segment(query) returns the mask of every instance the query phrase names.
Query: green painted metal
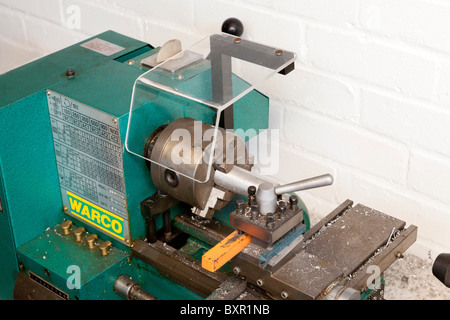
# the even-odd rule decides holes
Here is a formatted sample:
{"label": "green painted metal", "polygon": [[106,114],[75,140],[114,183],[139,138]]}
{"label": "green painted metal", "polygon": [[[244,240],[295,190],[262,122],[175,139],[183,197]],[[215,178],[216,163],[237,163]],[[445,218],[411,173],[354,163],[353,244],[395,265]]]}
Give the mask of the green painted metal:
{"label": "green painted metal", "polygon": [[[115,293],[113,289],[115,281],[119,275],[125,274],[140,282],[141,286],[150,293],[164,299],[200,299],[201,297],[194,293],[160,275],[154,268],[137,259],[131,259],[128,253],[116,247],[112,248],[107,256],[102,256],[98,249],[90,250],[84,242],[75,242],[73,235],[62,235],[60,226],[56,225],[26,244],[18,248],[18,259],[25,269],[21,272],[29,273],[30,271],[67,294],[71,300],[77,299],[116,300],[122,298]],[[75,268],[79,268],[80,287],[72,287],[77,284],[75,277],[77,272]]]}
{"label": "green painted metal", "polygon": [[0,211],[0,243],[2,247],[2,263],[0,263],[0,289],[0,300],[12,299],[15,278],[18,270],[18,266],[16,258],[15,245],[10,222],[8,206],[4,192],[3,182],[1,169],[0,165],[0,197],[2,205],[2,211]]}
{"label": "green painted metal", "polygon": [[98,38],[113,43],[126,49],[110,56],[106,56],[82,47],[78,43],[59,51],[34,61],[16,69],[10,71],[0,76],[0,108],[12,104],[21,99],[44,89],[55,83],[66,80],[65,73],[67,69],[73,69],[78,74],[82,74],[89,70],[106,62],[123,56],[140,48],[148,46],[146,43],[133,39],[112,31],[108,31],[91,38],[90,39]]}
{"label": "green painted metal", "polygon": [[0,193],[4,210],[0,215],[1,245],[5,247],[0,264],[2,292],[1,296],[12,297],[12,290],[18,270],[15,249],[36,237],[50,227],[58,223],[64,218],[60,193],[45,90],[56,83],[69,81],[65,75],[66,69],[74,69],[78,75],[148,44],[109,31],[97,36],[127,49],[108,57],[82,47],[77,44],[8,72],[0,76],[0,170],[3,182]]}
{"label": "green painted metal", "polygon": [[61,199],[58,180],[45,92],[40,91],[25,98],[9,106],[0,109],[0,135],[1,165],[6,199],[16,246],[20,246],[40,234],[47,228],[57,223],[63,217],[58,213],[62,211]]}
{"label": "green painted metal", "polygon": [[[147,44],[113,32],[109,31],[92,38],[99,38],[126,48],[108,57],[85,48],[77,44],[0,76],[0,191],[4,212],[0,212],[0,244],[6,248],[0,263],[0,298],[10,299],[18,269],[18,260],[25,265],[25,272],[31,271],[69,294],[72,299],[119,299],[112,289],[115,279],[121,274],[126,274],[138,280],[143,288],[160,299],[200,299],[201,297],[162,276],[152,267],[137,259],[131,259],[129,248],[102,234],[82,222],[72,219],[75,224],[98,234],[101,240],[111,240],[114,248],[107,257],[100,256],[98,250],[93,251],[86,248],[85,244],[75,242],[72,237],[63,236],[57,232],[58,224],[65,219],[70,219],[63,211],[46,96],[47,88],[118,118],[121,139],[124,144],[127,128],[132,89],[135,79],[148,69],[140,66],[140,60],[158,51]],[[190,117],[213,124],[216,116],[215,111],[204,105],[162,92],[156,92],[150,89],[142,98],[136,113],[138,120],[136,141],[130,143],[143,146],[149,134],[160,125],[182,117]],[[156,191],[144,160],[123,150],[123,162],[128,212],[132,239],[143,239],[145,235],[145,224],[140,212],[140,202]],[[260,130],[268,127],[268,98],[254,90],[233,104],[235,128]],[[71,265],[78,265],[82,273],[82,289],[67,289],[67,267]],[[208,245],[197,239],[191,239],[183,250],[198,258]],[[172,217],[189,209],[180,203],[171,212]],[[66,69],[75,69],[76,76],[69,79],[65,76]],[[229,207],[216,215],[225,220],[229,212]],[[191,82],[198,90],[202,90],[201,82]],[[209,69],[198,70],[203,77],[208,75]],[[157,218],[157,228],[162,228],[162,217]],[[244,136],[247,141],[252,136]],[[132,59],[134,64],[126,63]]]}

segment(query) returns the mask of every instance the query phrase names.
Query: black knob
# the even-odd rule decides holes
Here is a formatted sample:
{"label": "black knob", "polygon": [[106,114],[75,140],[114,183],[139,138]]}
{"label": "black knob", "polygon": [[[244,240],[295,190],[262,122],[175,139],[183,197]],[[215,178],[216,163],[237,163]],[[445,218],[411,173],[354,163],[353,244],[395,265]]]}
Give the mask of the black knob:
{"label": "black knob", "polygon": [[241,21],[236,18],[228,18],[223,22],[221,31],[232,35],[240,37],[243,33],[244,31],[244,27]]}
{"label": "black knob", "polygon": [[450,287],[450,254],[448,253],[444,253],[439,255],[438,256],[434,262],[432,269],[432,272],[434,276],[442,282],[445,286]]}

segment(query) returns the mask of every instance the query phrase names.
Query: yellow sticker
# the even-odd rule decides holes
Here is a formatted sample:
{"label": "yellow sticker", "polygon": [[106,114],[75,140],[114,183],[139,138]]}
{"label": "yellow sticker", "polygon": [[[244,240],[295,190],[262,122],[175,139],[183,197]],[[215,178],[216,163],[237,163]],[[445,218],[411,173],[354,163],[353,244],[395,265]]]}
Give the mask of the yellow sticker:
{"label": "yellow sticker", "polygon": [[100,229],[117,238],[124,241],[124,231],[123,218],[120,217],[66,190],[68,196],[69,202],[69,207],[72,214],[86,222],[95,226]]}

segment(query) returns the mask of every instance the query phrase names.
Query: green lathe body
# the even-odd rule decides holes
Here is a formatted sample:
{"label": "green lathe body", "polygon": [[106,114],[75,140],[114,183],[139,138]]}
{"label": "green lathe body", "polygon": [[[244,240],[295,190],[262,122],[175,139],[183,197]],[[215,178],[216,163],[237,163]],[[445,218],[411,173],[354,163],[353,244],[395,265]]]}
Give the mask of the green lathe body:
{"label": "green lathe body", "polygon": [[[108,31],[11,71],[0,76],[0,240],[2,255],[0,262],[0,299],[13,299],[15,286],[18,296],[23,285],[35,284],[48,291],[49,296],[67,299],[123,299],[112,290],[115,280],[123,274],[138,280],[142,289],[160,299],[202,299],[201,295],[187,289],[159,274],[156,269],[132,255],[130,248],[134,241],[144,239],[146,235],[145,223],[139,203],[157,191],[144,160],[127,152],[124,147],[133,88],[136,79],[148,69],[140,65],[141,60],[157,52],[158,48],[114,32]],[[214,123],[215,111],[199,103],[161,93],[146,101],[139,107],[141,126],[139,139],[145,140],[161,123],[167,123],[174,117],[191,116],[208,123]],[[255,90],[234,103],[234,128],[261,130],[268,127],[268,98]],[[74,231],[82,226],[86,234],[97,234],[96,245],[109,241],[112,245],[108,255],[103,256],[98,248],[90,249],[85,241],[75,242]],[[208,247],[202,240],[190,239],[181,250],[198,259]],[[172,217],[191,209],[180,203],[171,211]],[[63,234],[61,224],[67,220],[72,221],[69,235]],[[158,216],[156,223],[157,229],[162,229],[162,217]],[[217,215],[226,223],[226,211]]]}

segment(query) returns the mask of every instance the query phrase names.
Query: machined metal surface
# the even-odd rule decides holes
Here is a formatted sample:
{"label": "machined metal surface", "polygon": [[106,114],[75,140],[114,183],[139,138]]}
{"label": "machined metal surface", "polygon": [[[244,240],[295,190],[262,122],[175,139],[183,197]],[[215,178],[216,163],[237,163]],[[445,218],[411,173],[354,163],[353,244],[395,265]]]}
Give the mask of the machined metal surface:
{"label": "machined metal surface", "polygon": [[[184,150],[178,150],[180,147],[180,141],[172,136],[178,129],[182,133],[187,131],[192,139],[195,135],[195,120],[190,118],[181,118],[169,124],[159,135],[153,147],[149,156],[152,161],[151,166],[151,173],[152,179],[156,187],[163,192],[168,194],[181,201],[196,207],[204,208],[207,201],[213,185],[212,179],[207,179],[208,164],[202,161],[203,151],[208,145],[200,139],[200,141],[191,141],[190,145],[187,141],[182,141]],[[201,132],[212,128],[210,124],[200,123],[200,128]],[[184,153],[181,155],[177,154],[173,155],[174,149]],[[201,183],[197,182],[192,178],[202,181],[208,181],[205,183]],[[176,186],[170,183],[175,180],[177,180]],[[166,173],[172,171],[170,179]],[[188,157],[187,150],[193,150]],[[176,163],[173,157],[178,157]],[[185,175],[176,174],[178,171]]]}
{"label": "machined metal surface", "polygon": [[287,209],[284,214],[274,214],[273,217],[274,221],[272,226],[268,228],[267,221],[267,216],[260,215],[255,219],[252,215],[252,211],[247,209],[246,213],[240,214],[236,211],[232,212],[230,215],[230,224],[239,230],[269,244],[273,243],[279,239],[289,231],[303,221],[302,209],[297,207],[296,210]]}
{"label": "machined metal surface", "polygon": [[132,247],[132,255],[153,266],[164,276],[204,297],[209,296],[212,292],[218,288],[221,283],[228,279],[228,276],[220,272],[213,273],[206,270],[201,267],[200,262],[168,245],[158,241],[154,244],[150,244],[140,240],[136,240]]}
{"label": "machined metal surface", "polygon": [[[150,167],[153,182],[158,189],[194,207],[194,213],[206,218],[211,218],[215,210],[221,209],[235,194],[228,189],[218,189],[214,187],[214,171],[208,178],[209,162],[211,151],[211,142],[203,139],[204,134],[214,132],[214,126],[190,118],[180,118],[167,125],[157,136],[151,144],[151,151],[147,152],[152,162]],[[235,135],[220,129],[220,136],[217,140],[214,152],[214,167],[219,171],[229,172],[233,166],[241,166],[246,169],[250,169],[246,148],[242,139]]]}
{"label": "machined metal surface", "polygon": [[[391,252],[397,253],[398,247],[394,245],[395,240],[391,242],[393,230],[405,234],[406,246],[402,252],[415,240],[410,237],[409,229],[404,229],[405,223],[402,221],[362,205],[358,205],[343,212],[339,210],[334,213],[335,217],[332,221],[326,216],[324,223],[319,223],[315,232],[305,234],[305,240],[303,250],[287,262],[279,269],[268,277],[266,273],[267,290],[275,297],[279,297],[283,291],[287,292],[289,297],[298,298],[321,299],[327,291],[344,278],[349,276],[365,264],[376,252],[383,251],[387,254]],[[242,253],[232,260],[232,265],[239,267],[250,281],[256,281],[257,277],[261,277],[261,270],[255,262],[259,252],[248,246]],[[389,264],[379,264],[381,273],[387,268]],[[359,289],[360,282],[351,287]]]}
{"label": "machined metal surface", "polygon": [[207,300],[232,300],[237,298],[246,290],[247,286],[247,282],[237,277],[230,277],[219,286],[211,295],[207,297]]}
{"label": "machined metal surface", "polygon": [[250,171],[244,169],[237,166],[235,166],[227,173],[219,171],[216,171],[214,177],[214,182],[223,188],[244,196],[247,196],[248,188],[249,186],[253,186],[257,187],[261,184],[267,181],[260,177]]}
{"label": "machined metal surface", "polygon": [[[255,243],[251,243],[239,254],[231,260],[231,266],[236,274],[244,278],[250,283],[257,285],[275,299],[322,299],[345,280],[346,287],[364,291],[368,277],[373,274],[369,271],[369,265],[378,265],[381,273],[389,267],[392,262],[413,244],[417,236],[417,227],[413,226],[406,228],[403,221],[361,205],[353,206],[353,201],[347,200],[339,206],[303,235],[302,248],[293,255],[281,261],[281,265],[274,269],[262,269],[260,263],[260,255],[267,249]],[[184,231],[213,245],[229,234],[230,228],[214,220],[204,224],[199,223],[187,216],[182,215],[177,217],[174,223]],[[355,298],[355,292],[351,290],[347,291],[333,291],[338,296],[342,298],[342,293],[349,294],[347,298]]]}
{"label": "machined metal surface", "polygon": [[128,300],[157,300],[156,298],[145,291],[140,287],[139,283],[133,280],[129,277],[125,275],[120,275],[116,280],[114,284],[114,291],[119,295],[124,298]]}

